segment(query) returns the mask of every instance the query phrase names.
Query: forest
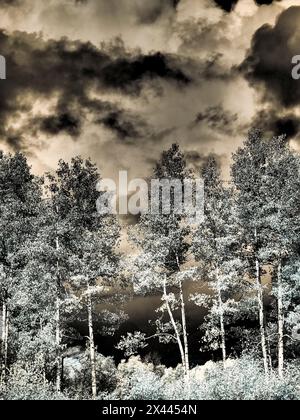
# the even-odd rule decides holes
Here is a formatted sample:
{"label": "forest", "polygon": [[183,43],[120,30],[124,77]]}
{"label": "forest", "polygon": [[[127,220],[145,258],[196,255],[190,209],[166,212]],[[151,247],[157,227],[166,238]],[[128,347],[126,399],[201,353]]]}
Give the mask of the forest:
{"label": "forest", "polygon": [[[192,170],[186,161],[184,152],[175,144],[163,152],[151,175],[159,179],[201,178],[204,182],[204,218],[197,224],[191,224],[186,214],[177,214],[172,205],[170,214],[141,214],[131,223],[121,223],[117,215],[104,215],[97,212],[96,204],[100,193],[96,187],[101,177],[97,166],[89,159],[74,157],[71,162],[59,161],[56,171],[40,177],[34,175],[24,154],[0,153],[0,235],[1,371],[0,400],[58,400],[67,399],[135,400],[299,400],[300,393],[300,156],[284,136],[268,139],[259,131],[253,129],[232,157],[229,179],[224,180],[218,158],[212,155],[204,157],[201,168]],[[114,337],[128,318],[123,304],[136,297],[157,296],[159,303],[147,329],[125,332],[108,355],[102,353],[101,341],[95,339],[95,335]],[[161,361],[154,355],[158,346],[174,349],[176,366]],[[191,302],[202,315],[197,331],[197,340],[190,338]],[[196,352],[203,353],[201,365],[193,356]],[[121,360],[115,358],[116,350],[122,354]],[[127,246],[119,247],[125,236]]]}

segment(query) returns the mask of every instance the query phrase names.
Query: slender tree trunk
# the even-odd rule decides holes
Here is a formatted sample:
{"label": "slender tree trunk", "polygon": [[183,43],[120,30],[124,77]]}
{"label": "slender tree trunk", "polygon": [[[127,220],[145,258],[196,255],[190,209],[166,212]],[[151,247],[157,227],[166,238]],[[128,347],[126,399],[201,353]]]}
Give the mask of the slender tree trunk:
{"label": "slender tree trunk", "polygon": [[[46,375],[46,361],[45,354],[43,351],[42,355],[42,359],[41,361],[42,365],[42,369],[43,385],[44,389],[46,389],[47,380]],[[43,329],[43,323],[41,319],[40,322],[40,331],[42,335]]]}
{"label": "slender tree trunk", "polygon": [[263,292],[261,281],[260,270],[260,265],[258,260],[256,258],[256,275],[257,293],[257,297],[259,309],[259,319],[260,331],[261,345],[263,357],[263,361],[265,373],[267,376],[269,372],[268,365],[268,359],[267,344],[266,340],[265,321],[264,311]]}
{"label": "slender tree trunk", "polygon": [[88,310],[88,319],[89,335],[90,357],[91,367],[92,389],[92,394],[93,398],[96,398],[97,394],[97,389],[96,368],[96,355],[95,351],[94,332],[93,322],[92,307],[92,303],[91,292],[89,284],[88,285],[88,294],[87,292],[88,300],[87,306]]}
{"label": "slender tree trunk", "polygon": [[269,372],[272,372],[273,370],[273,365],[271,353],[270,341],[267,336],[267,351],[268,355],[269,367]]}
{"label": "slender tree trunk", "polygon": [[182,282],[180,279],[179,282],[180,298],[181,308],[182,328],[183,332],[184,350],[185,372],[185,381],[188,397],[189,399],[190,395],[190,374],[189,357],[189,353],[188,340],[187,333],[186,320],[185,305],[183,293]]}
{"label": "slender tree trunk", "polygon": [[164,299],[170,319],[172,325],[175,333],[176,338],[180,353],[183,367],[184,369],[185,375],[187,374],[186,370],[186,366],[185,359],[184,351],[180,336],[174,317],[168,301],[167,291],[166,282],[166,274],[165,276],[163,286],[163,295]]}
{"label": "slender tree trunk", "polygon": [[217,286],[218,302],[219,308],[219,312],[220,316],[219,317],[220,327],[221,345],[222,353],[222,357],[224,368],[225,368],[226,361],[227,357],[226,342],[225,325],[224,320],[224,314],[222,296],[221,287],[219,278],[219,274],[218,273]]}
{"label": "slender tree trunk", "polygon": [[281,274],[282,264],[279,260],[277,277],[278,287],[278,342],[278,369],[279,377],[283,379],[284,365],[284,315],[283,294],[282,279]]}
{"label": "slender tree trunk", "polygon": [[[182,282],[183,281],[179,280],[179,286],[180,300],[181,312],[182,326],[183,332],[184,352],[185,363],[186,371],[186,375],[189,377],[190,366],[189,361],[189,353],[188,336],[187,331],[186,314],[184,296],[183,291]],[[179,272],[181,271],[180,266],[178,255],[176,255],[176,260]]]}
{"label": "slender tree trunk", "polygon": [[[56,320],[56,391],[59,392],[61,391],[62,365],[61,346],[61,329],[60,304],[61,306],[60,297],[60,281],[59,266],[59,262],[57,258],[57,287],[56,310],[56,316],[55,314]],[[57,236],[56,241],[56,251],[59,251],[59,240]]]}
{"label": "slender tree trunk", "polygon": [[9,321],[9,317],[7,305],[6,301],[4,301],[2,307],[2,355],[1,376],[1,383],[5,383],[6,380],[7,368],[8,344],[8,339]]}
{"label": "slender tree trunk", "polygon": [[185,305],[183,291],[182,285],[182,281],[180,279],[179,281],[180,299],[181,307],[182,327],[183,331],[184,349],[184,353],[186,370],[186,374],[189,376],[190,367],[189,364],[189,350],[187,333],[186,318]]}
{"label": "slender tree trunk", "polygon": [[[263,358],[264,370],[266,375],[270,374],[269,373],[268,362],[268,356],[267,345],[265,325],[265,314],[264,307],[263,290],[261,280],[261,276],[260,263],[257,257],[255,261],[256,267],[256,280],[257,292],[257,296],[259,311],[259,321],[260,331],[261,345]],[[254,233],[255,239],[256,244],[258,237],[256,227]]]}
{"label": "slender tree trunk", "polygon": [[62,368],[61,347],[61,341],[60,320],[60,300],[57,296],[56,305],[56,391],[59,392],[61,391],[61,380]]}
{"label": "slender tree trunk", "polygon": [[43,370],[43,386],[45,390],[46,388],[47,381],[46,374],[46,363],[44,359]]}

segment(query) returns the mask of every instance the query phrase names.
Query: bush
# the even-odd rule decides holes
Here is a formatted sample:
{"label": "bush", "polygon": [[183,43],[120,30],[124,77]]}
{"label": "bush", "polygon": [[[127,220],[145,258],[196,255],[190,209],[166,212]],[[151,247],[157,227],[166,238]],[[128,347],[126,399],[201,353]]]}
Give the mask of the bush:
{"label": "bush", "polygon": [[217,364],[206,372],[204,380],[199,382],[193,382],[191,387],[192,391],[191,398],[202,400],[298,400],[300,396],[298,385],[300,377],[299,368],[290,366],[286,371],[284,379],[280,379],[275,371],[266,378],[260,361],[247,357],[232,361],[230,366],[224,369],[222,364]]}
{"label": "bush", "polygon": [[57,394],[52,385],[43,381],[41,373],[32,365],[27,365],[25,368],[24,365],[15,364],[11,369],[9,377],[5,387],[0,388],[0,398],[3,400],[61,400],[67,398],[62,394]]}
{"label": "bush", "polygon": [[143,363],[139,357],[132,357],[126,362],[122,362],[118,368],[118,379],[116,391],[107,398],[121,399],[148,400],[180,400],[184,399],[203,400],[300,400],[300,394],[298,385],[300,378],[299,366],[289,366],[286,370],[284,379],[280,379],[275,371],[266,378],[260,361],[249,356],[245,356],[239,359],[228,361],[225,370],[222,363],[209,362],[203,366],[199,366],[191,370],[189,387],[184,378],[181,365],[174,369],[161,366],[156,367],[150,363]]}

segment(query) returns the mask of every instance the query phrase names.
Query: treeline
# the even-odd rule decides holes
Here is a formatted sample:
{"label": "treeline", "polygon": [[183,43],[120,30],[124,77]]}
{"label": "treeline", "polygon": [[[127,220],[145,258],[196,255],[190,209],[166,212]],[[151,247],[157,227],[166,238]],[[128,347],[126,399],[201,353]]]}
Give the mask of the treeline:
{"label": "treeline", "polygon": [[[180,372],[183,388],[189,396],[195,384],[190,348],[187,302],[191,301],[206,311],[206,317],[199,330],[200,349],[219,355],[225,369],[229,358],[240,356],[246,351],[262,368],[265,379],[276,376],[284,382],[288,369],[299,357],[300,295],[300,158],[284,137],[265,139],[258,131],[253,131],[233,156],[230,182],[223,182],[218,162],[212,156],[204,160],[200,173],[193,174],[188,168],[183,154],[176,144],[164,152],[153,173],[153,178],[182,180],[199,176],[204,179],[204,218],[200,223],[191,225],[188,214],[177,214],[172,204],[170,214],[141,214],[135,226],[127,228],[128,240],[135,252],[123,256],[118,248],[122,231],[115,216],[98,214],[96,204],[99,194],[96,187],[100,177],[96,167],[91,161],[74,158],[71,163],[60,161],[55,174],[47,174],[41,179],[32,175],[23,154],[0,155],[0,296],[2,307],[1,386],[5,391],[28,371],[45,388],[55,388],[56,395],[68,391],[68,381],[64,378],[63,359],[67,350],[76,339],[86,342],[88,354],[86,362],[87,376],[79,380],[86,385],[85,392],[96,398],[104,387],[99,359],[101,350],[94,345],[95,325],[102,327],[102,334],[113,334],[127,316],[119,308],[130,286],[136,294],[160,294],[161,306],[157,309],[153,335],[148,336],[142,331],[126,334],[118,345],[126,357],[138,354],[143,348],[155,348],[155,342],[176,343],[181,363]],[[86,321],[88,337],[81,337],[74,327],[74,321]],[[122,381],[116,387],[122,389],[131,374],[122,366]],[[194,282],[195,293],[189,294],[185,282]]]}

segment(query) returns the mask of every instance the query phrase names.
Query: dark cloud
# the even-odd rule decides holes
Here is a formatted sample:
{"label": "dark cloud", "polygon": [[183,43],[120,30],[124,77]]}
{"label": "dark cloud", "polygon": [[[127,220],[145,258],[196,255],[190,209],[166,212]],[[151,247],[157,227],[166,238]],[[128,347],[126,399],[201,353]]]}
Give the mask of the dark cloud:
{"label": "dark cloud", "polygon": [[281,13],[274,27],[266,24],[257,30],[253,37],[251,47],[246,58],[240,67],[241,70],[251,85],[259,89],[263,88],[263,100],[270,101],[276,100],[281,105],[285,107],[291,107],[300,104],[300,85],[299,81],[293,79],[291,75],[292,67],[292,57],[300,53],[300,7],[291,7]]}
{"label": "dark cloud", "polygon": [[260,6],[261,5],[270,5],[276,2],[280,2],[283,0],[255,0],[255,3]]}
{"label": "dark cloud", "polygon": [[[216,5],[221,8],[226,12],[230,12],[234,10],[239,1],[240,0],[213,0]],[[276,2],[280,2],[282,0],[254,0],[255,2],[258,6],[265,5],[270,5]]]}
{"label": "dark cloud", "polygon": [[296,116],[292,113],[283,114],[279,114],[274,110],[270,109],[266,109],[257,113],[252,123],[252,126],[272,136],[276,136],[285,135],[289,139],[297,137],[299,133],[300,129],[300,118]]}
{"label": "dark cloud", "polygon": [[140,92],[143,80],[157,78],[161,78],[176,82],[184,85],[191,82],[190,78],[180,69],[175,67],[176,65],[171,56],[167,56],[159,52],[148,55],[141,55],[137,57],[130,58],[120,58],[109,63],[102,68],[101,77],[104,83],[107,87],[116,88],[131,94]]}
{"label": "dark cloud", "polygon": [[146,123],[142,119],[136,115],[119,109],[114,110],[109,112],[102,118],[97,121],[98,123],[102,124],[107,128],[116,133],[116,134],[121,140],[135,139],[143,136],[147,127]]}
{"label": "dark cloud", "polygon": [[40,127],[41,131],[51,135],[56,135],[62,132],[66,133],[73,137],[79,136],[81,131],[81,123],[80,118],[68,112],[64,112],[64,113],[56,115],[51,115],[44,118],[41,122]]}
{"label": "dark cloud", "polygon": [[[91,91],[96,93],[109,92],[116,92],[129,95],[140,95],[145,82],[150,81],[164,80],[179,86],[185,86],[191,82],[190,77],[186,75],[176,56],[159,53],[143,54],[137,51],[133,52],[123,51],[123,56],[119,54],[117,58],[107,50],[97,48],[89,42],[71,41],[65,39],[44,41],[39,35],[20,32],[10,34],[4,31],[0,31],[0,52],[6,57],[7,65],[7,80],[1,81],[0,100],[0,134],[13,148],[20,148],[24,132],[21,136],[11,133],[8,137],[9,127],[9,121],[13,119],[18,120],[21,113],[25,111],[30,118],[31,107],[35,99],[56,100],[57,104],[49,115],[34,117],[31,126],[35,128],[39,127],[43,132],[54,135],[63,132],[75,137],[79,135],[85,112],[101,113],[114,110],[114,106],[89,97]],[[120,133],[124,131],[133,132],[124,121],[118,125],[112,123],[112,118],[104,121],[108,127],[110,122],[112,129]]]}
{"label": "dark cloud", "polygon": [[21,5],[22,1],[23,0],[0,0],[0,6],[17,6]]}
{"label": "dark cloud", "polygon": [[214,130],[222,132],[227,134],[231,134],[236,127],[238,118],[238,115],[225,110],[223,108],[220,104],[216,106],[208,107],[205,111],[198,113],[195,119],[194,124],[199,124],[204,123],[210,128]]}
{"label": "dark cloud", "polygon": [[219,155],[215,153],[204,154],[200,153],[196,150],[191,150],[186,152],[185,153],[185,157],[188,164],[191,167],[195,170],[196,174],[200,174],[199,173],[204,164],[206,163],[209,158],[213,157],[221,168],[222,164],[222,163],[224,156]]}
{"label": "dark cloud", "polygon": [[237,4],[239,0],[214,0],[215,4],[219,7],[223,9],[223,10],[227,12],[231,12],[235,7]]}

